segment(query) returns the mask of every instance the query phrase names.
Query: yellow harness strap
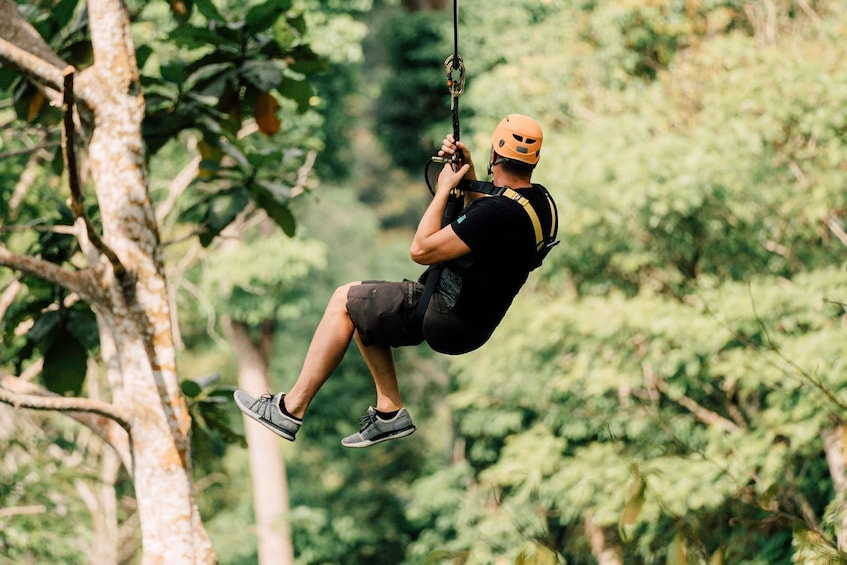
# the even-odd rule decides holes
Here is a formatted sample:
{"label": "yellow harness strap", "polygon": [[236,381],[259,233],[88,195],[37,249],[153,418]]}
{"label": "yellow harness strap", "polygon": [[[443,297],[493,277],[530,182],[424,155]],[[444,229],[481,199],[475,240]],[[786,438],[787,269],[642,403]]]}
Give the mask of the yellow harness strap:
{"label": "yellow harness strap", "polygon": [[[544,237],[540,221],[536,212],[527,198],[524,197],[514,190],[507,187],[503,190],[502,195],[515,201],[523,207],[530,219],[534,229],[536,240],[536,248],[539,252],[544,245]],[[548,198],[548,203],[551,209],[551,217],[552,219],[550,233],[550,240],[555,236],[557,220],[553,203]]]}

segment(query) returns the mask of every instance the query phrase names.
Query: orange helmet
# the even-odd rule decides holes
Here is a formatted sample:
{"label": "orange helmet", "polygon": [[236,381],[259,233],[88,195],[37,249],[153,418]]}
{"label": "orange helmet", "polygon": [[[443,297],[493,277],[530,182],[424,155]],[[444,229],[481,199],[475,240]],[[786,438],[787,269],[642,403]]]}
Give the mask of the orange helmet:
{"label": "orange helmet", "polygon": [[534,166],[538,164],[543,137],[541,126],[534,120],[527,116],[519,114],[512,114],[502,119],[494,131],[492,138],[492,148],[500,157],[517,161]]}

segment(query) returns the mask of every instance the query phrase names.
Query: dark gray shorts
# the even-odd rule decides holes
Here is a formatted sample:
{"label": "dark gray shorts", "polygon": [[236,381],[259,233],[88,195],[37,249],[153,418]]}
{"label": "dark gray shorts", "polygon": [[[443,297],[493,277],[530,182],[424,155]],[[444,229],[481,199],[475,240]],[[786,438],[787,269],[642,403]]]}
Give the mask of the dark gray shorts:
{"label": "dark gray shorts", "polygon": [[347,309],[364,346],[379,344],[395,347],[417,345],[426,340],[433,350],[447,354],[460,354],[476,349],[486,342],[492,333],[494,328],[479,328],[462,320],[446,306],[444,298],[437,293],[434,294],[422,322],[414,323],[413,316],[423,290],[423,284],[407,280],[401,282],[367,281],[349,288],[347,298]]}
{"label": "dark gray shorts", "polygon": [[408,280],[402,282],[366,281],[349,288],[347,298],[347,310],[360,337],[363,344],[367,346],[379,344],[395,347],[417,345],[423,342],[422,324],[413,324],[413,315],[417,307],[424,285]]}

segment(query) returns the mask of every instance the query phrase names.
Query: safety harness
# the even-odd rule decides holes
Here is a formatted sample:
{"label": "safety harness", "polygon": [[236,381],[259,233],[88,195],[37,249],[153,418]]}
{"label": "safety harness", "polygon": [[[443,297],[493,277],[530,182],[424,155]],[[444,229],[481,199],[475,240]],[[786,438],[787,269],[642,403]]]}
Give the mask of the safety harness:
{"label": "safety harness", "polygon": [[521,205],[532,223],[535,235],[536,252],[540,255],[536,267],[540,265],[543,260],[552,248],[559,243],[556,239],[558,228],[558,217],[556,204],[545,187],[533,183],[534,188],[539,188],[543,191],[550,209],[551,219],[551,224],[547,233],[544,232],[538,214],[528,199],[515,190],[509,187],[496,187],[492,182],[476,181],[463,181],[460,185],[462,191],[476,192],[494,196],[500,196],[508,198]]}

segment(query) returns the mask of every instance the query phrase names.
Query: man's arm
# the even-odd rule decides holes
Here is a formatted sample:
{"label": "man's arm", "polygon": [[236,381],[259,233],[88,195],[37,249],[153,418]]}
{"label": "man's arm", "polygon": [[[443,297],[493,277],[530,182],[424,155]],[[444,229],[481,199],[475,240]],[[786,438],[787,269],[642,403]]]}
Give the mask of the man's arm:
{"label": "man's arm", "polygon": [[467,163],[454,173],[449,163],[444,166],[439,176],[436,193],[420,221],[411,245],[410,256],[414,262],[424,265],[430,265],[456,258],[468,253],[472,250],[458,236],[450,225],[441,228],[441,222],[450,192],[469,171],[470,167]]}

